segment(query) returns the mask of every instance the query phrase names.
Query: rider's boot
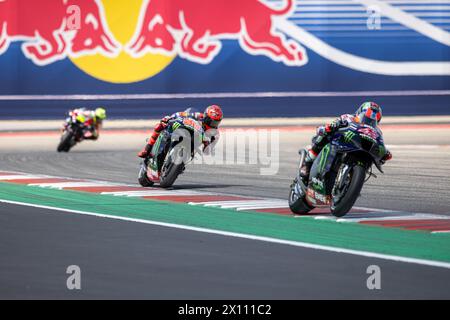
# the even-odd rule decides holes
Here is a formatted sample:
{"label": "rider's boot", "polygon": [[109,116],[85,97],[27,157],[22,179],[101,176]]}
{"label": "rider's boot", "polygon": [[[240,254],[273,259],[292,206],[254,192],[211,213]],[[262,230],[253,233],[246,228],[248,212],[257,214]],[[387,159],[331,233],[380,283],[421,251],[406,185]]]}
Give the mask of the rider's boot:
{"label": "rider's boot", "polygon": [[138,154],[138,158],[139,157],[144,159],[153,157],[152,156],[151,153],[152,147],[153,149],[153,144],[148,143]]}
{"label": "rider's boot", "polygon": [[307,183],[309,179],[310,170],[314,161],[317,157],[317,153],[312,150],[312,148],[310,148],[306,150],[306,156],[303,163],[302,167],[300,169],[300,175],[305,182]]}
{"label": "rider's boot", "polygon": [[146,159],[146,158],[150,158],[154,155],[151,154],[151,151],[159,136],[162,130],[162,126],[160,124],[156,126],[155,129],[149,139],[147,144],[142,151],[138,153],[138,157]]}

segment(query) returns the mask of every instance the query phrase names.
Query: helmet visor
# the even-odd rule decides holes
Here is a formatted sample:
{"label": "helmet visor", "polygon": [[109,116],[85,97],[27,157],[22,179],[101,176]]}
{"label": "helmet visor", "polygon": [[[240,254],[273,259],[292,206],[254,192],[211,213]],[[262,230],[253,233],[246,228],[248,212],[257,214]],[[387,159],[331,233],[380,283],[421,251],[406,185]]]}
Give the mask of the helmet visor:
{"label": "helmet visor", "polygon": [[359,117],[361,123],[367,125],[374,127],[378,125],[379,120],[381,120],[381,113],[378,109],[369,108],[368,109],[361,112],[358,116],[358,119]]}
{"label": "helmet visor", "polygon": [[361,117],[360,118],[361,124],[370,125],[368,126],[376,127],[377,125],[377,120],[375,119],[373,119],[364,115]]}
{"label": "helmet visor", "polygon": [[208,117],[208,118],[205,119],[204,123],[209,127],[214,129],[218,129],[219,126],[221,122],[221,120],[214,120]]}

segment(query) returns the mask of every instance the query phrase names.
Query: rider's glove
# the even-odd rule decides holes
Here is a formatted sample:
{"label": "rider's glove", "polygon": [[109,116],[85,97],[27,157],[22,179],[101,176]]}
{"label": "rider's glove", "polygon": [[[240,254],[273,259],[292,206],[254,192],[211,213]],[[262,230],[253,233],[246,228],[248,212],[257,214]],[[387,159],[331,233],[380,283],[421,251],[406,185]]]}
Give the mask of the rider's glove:
{"label": "rider's glove", "polygon": [[349,124],[347,120],[342,119],[339,121],[340,125],[339,128],[347,127]]}
{"label": "rider's glove", "polygon": [[332,123],[325,126],[325,129],[326,133],[331,133],[339,129],[340,128],[344,127],[348,125],[348,122],[345,120],[339,119],[332,122]]}
{"label": "rider's glove", "polygon": [[327,126],[321,126],[319,127],[318,127],[316,131],[317,135],[322,136],[326,135],[327,134],[326,127]]}
{"label": "rider's glove", "polygon": [[325,129],[325,134],[327,134],[331,133],[335,131],[339,128],[339,124],[335,121],[330,124],[328,124],[324,127]]}
{"label": "rider's glove", "polygon": [[162,120],[161,118],[161,123],[167,124],[170,120],[172,118],[169,116],[165,116]]}
{"label": "rider's glove", "polygon": [[388,150],[382,159],[381,158],[381,163],[384,164],[388,161],[392,159],[393,157],[391,152],[389,151]]}

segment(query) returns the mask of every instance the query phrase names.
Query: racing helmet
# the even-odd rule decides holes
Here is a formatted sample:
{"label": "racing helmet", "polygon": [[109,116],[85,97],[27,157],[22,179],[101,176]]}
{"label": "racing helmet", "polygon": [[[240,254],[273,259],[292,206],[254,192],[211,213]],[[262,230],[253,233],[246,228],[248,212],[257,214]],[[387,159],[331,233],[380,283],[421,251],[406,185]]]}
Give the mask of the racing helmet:
{"label": "racing helmet", "polygon": [[374,102],[364,102],[358,109],[355,114],[355,115],[357,122],[371,126],[375,127],[381,122],[382,116],[382,110],[380,106]]}
{"label": "racing helmet", "polygon": [[105,109],[100,107],[95,110],[95,115],[97,119],[102,120],[106,119],[106,111]]}
{"label": "racing helmet", "polygon": [[204,115],[203,124],[207,127],[215,129],[219,129],[218,128],[223,118],[223,113],[221,108],[217,105],[212,105],[207,107],[204,113]]}

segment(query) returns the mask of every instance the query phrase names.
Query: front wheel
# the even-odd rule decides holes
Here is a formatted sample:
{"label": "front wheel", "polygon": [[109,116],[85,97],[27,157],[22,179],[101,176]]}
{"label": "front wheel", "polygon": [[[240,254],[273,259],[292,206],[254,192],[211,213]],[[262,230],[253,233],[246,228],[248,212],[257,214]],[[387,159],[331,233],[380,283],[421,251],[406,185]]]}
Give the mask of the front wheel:
{"label": "front wheel", "polygon": [[168,188],[172,186],[178,177],[184,170],[184,160],[186,156],[184,148],[180,146],[176,146],[173,151],[168,153],[161,170],[160,187],[164,188]]}
{"label": "front wheel", "polygon": [[296,189],[299,188],[298,184],[295,180],[291,187],[289,195],[289,206],[292,213],[297,214],[306,214],[312,210],[314,208],[308,205],[305,200],[305,195],[302,194]]}
{"label": "front wheel", "polygon": [[345,181],[342,188],[339,191],[337,185],[333,189],[333,195],[331,209],[332,214],[337,217],[341,217],[350,211],[360,194],[365,181],[366,171],[365,166],[357,165],[352,167],[345,177],[341,178],[346,180]]}
{"label": "front wheel", "polygon": [[74,139],[74,134],[69,131],[65,131],[62,136],[61,139],[61,140],[57,148],[57,151],[60,152],[69,152],[72,146],[74,145],[72,140]]}

